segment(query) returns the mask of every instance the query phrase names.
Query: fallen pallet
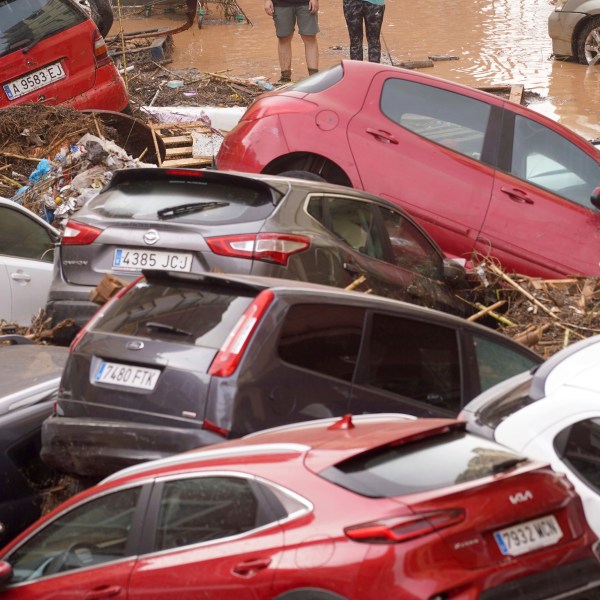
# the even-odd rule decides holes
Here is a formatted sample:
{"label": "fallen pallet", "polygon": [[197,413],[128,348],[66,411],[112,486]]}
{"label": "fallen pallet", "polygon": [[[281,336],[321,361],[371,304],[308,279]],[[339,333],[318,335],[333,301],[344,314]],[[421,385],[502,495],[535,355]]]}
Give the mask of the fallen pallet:
{"label": "fallen pallet", "polygon": [[159,156],[158,167],[175,167],[210,166],[213,161],[213,156],[193,156],[193,139],[192,132],[195,132],[208,135],[212,134],[212,130],[201,121],[196,121],[187,123],[183,122],[171,123],[156,123],[150,125],[155,146],[158,154],[158,138],[160,138],[165,146],[164,160]]}

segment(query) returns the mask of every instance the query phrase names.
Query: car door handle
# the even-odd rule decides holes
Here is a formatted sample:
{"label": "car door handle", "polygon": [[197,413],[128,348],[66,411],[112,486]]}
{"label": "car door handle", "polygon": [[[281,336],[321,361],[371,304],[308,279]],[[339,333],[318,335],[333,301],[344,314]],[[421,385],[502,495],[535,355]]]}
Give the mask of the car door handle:
{"label": "car door handle", "polygon": [[367,128],[366,132],[374,137],[379,141],[387,143],[396,144],[400,143],[393,135],[388,132],[381,130],[376,130],[371,128]]}
{"label": "car door handle", "polygon": [[238,575],[245,576],[251,576],[255,574],[259,571],[268,567],[271,563],[271,558],[256,558],[240,562],[233,569],[233,573]]}
{"label": "car door handle", "polygon": [[344,271],[345,270],[352,274],[356,275],[360,275],[363,273],[362,272],[358,266],[353,263],[345,262],[343,264]]}
{"label": "car door handle", "polygon": [[17,272],[11,274],[10,277],[15,281],[30,282],[32,277],[28,274],[21,271],[17,271]]}
{"label": "car door handle", "polygon": [[89,592],[85,596],[85,600],[101,600],[105,598],[109,598],[114,597],[120,594],[122,590],[122,587],[117,585],[106,585],[108,586],[103,586]]}
{"label": "car door handle", "polygon": [[512,201],[519,203],[523,203],[532,205],[534,202],[527,194],[526,192],[517,188],[512,188],[502,187],[500,190],[509,196]]}

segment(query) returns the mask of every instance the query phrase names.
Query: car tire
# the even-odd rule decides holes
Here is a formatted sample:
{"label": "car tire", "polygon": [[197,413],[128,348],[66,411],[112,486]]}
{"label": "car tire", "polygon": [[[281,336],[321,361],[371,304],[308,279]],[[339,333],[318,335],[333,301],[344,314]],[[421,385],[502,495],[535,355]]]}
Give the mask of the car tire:
{"label": "car tire", "polygon": [[585,64],[594,64],[600,60],[600,17],[596,16],[587,22],[579,34],[577,44],[577,58],[580,63]]}
{"label": "car tire", "polygon": [[278,175],[286,177],[291,177],[308,180],[324,182],[326,181],[324,178],[317,174],[309,171],[299,170],[290,170],[279,173]]}

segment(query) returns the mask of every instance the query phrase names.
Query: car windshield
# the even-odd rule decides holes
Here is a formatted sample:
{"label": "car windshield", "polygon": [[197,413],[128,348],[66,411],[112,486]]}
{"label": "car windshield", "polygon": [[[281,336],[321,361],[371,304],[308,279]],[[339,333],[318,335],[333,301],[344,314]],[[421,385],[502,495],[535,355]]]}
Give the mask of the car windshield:
{"label": "car windshield", "polygon": [[496,443],[462,431],[456,430],[414,442],[379,448],[352,458],[322,472],[321,476],[335,484],[367,497],[392,497],[443,488],[493,475],[518,465],[524,461],[523,457]]}
{"label": "car windshield", "polygon": [[105,217],[141,220],[155,219],[184,220],[188,222],[207,224],[225,224],[263,220],[271,214],[275,206],[272,194],[266,189],[248,189],[238,186],[200,180],[186,181],[154,181],[134,181],[121,184],[102,193],[88,203],[87,208]]}
{"label": "car windshield", "polygon": [[216,348],[220,348],[242,314],[257,294],[247,290],[227,289],[217,286],[206,286],[179,282],[153,281],[149,283],[142,279],[117,302],[111,305],[95,324],[94,330],[103,332],[123,334],[145,338],[163,340],[185,344]]}
{"label": "car windshield", "polygon": [[4,1],[0,0],[0,57],[16,50],[28,47],[40,40],[86,21],[85,15],[66,0],[12,0]]}
{"label": "car windshield", "polygon": [[[507,393],[483,405],[481,409],[476,412],[476,422],[481,425],[495,428],[505,419],[510,415],[535,401],[530,396],[533,375],[529,375],[525,381],[512,389]],[[491,391],[493,394],[493,387]]]}

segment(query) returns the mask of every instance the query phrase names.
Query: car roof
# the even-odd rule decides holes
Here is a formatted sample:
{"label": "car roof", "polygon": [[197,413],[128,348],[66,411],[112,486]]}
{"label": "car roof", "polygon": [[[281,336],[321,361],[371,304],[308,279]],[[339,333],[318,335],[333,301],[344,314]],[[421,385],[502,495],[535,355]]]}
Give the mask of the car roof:
{"label": "car roof", "polygon": [[63,369],[69,353],[68,348],[55,346],[49,346],[31,343],[32,344],[0,345],[0,380],[2,384],[0,391],[0,415],[23,403],[28,404],[38,396],[46,394],[54,388],[58,388]]}
{"label": "car roof", "polygon": [[406,442],[437,434],[450,428],[464,428],[464,423],[455,419],[418,419],[410,415],[387,413],[320,419],[266,430],[244,437],[217,444],[205,449],[194,450],[125,468],[102,480],[102,484],[109,482],[120,483],[132,477],[145,478],[164,474],[170,470],[180,472],[221,466],[225,463],[229,467],[240,465],[248,465],[258,461],[266,455],[287,457],[291,454],[303,455],[305,464],[312,471],[319,472],[342,461],[378,447]]}
{"label": "car roof", "polygon": [[503,339],[509,344],[517,344],[526,350],[526,347],[487,327],[448,313],[398,300],[377,295],[320,284],[288,279],[248,275],[210,272],[204,273],[190,273],[144,270],[142,273],[149,282],[162,283],[166,285],[176,285],[178,281],[194,284],[194,283],[216,285],[231,287],[232,291],[237,289],[257,292],[269,289],[280,295],[290,294],[301,295],[306,299],[317,296],[325,302],[342,302],[357,306],[406,314],[426,320],[481,332],[488,336],[496,336]]}

